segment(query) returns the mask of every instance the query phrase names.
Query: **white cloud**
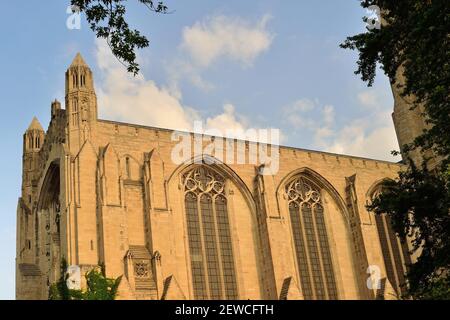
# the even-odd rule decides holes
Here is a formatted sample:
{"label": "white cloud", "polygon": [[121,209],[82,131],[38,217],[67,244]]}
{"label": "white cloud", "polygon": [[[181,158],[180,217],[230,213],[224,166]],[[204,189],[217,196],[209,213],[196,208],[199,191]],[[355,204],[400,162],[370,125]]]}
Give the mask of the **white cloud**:
{"label": "white cloud", "polygon": [[217,129],[225,133],[227,130],[242,131],[246,130],[248,126],[247,125],[247,120],[240,116],[235,113],[235,107],[230,104],[225,104],[223,108],[224,112],[216,116],[207,118],[205,122],[208,129],[213,129],[211,128]]}
{"label": "white cloud", "polygon": [[314,101],[307,99],[301,99],[296,101],[285,109],[289,110],[287,111],[294,112],[307,112],[313,110],[316,106]]}
{"label": "white cloud", "polygon": [[104,41],[97,40],[96,53],[97,62],[103,77],[98,92],[99,103],[101,116],[112,119],[146,125],[184,130],[190,129],[194,120],[198,118],[198,116],[194,109],[182,105],[177,97],[171,94],[168,89],[159,86],[151,80],[147,80],[141,75],[134,77],[127,72],[125,67],[121,65],[111,53],[109,48]]}
{"label": "white cloud", "polygon": [[365,109],[374,110],[381,110],[384,108],[390,108],[392,107],[385,104],[392,99],[388,92],[381,92],[374,88],[369,88],[363,91],[362,91],[357,94],[357,100],[360,105]]}
{"label": "white cloud", "polygon": [[247,120],[237,112],[232,104],[225,104],[222,113],[203,119],[197,109],[184,105],[181,99],[181,93],[177,93],[159,85],[153,81],[146,79],[141,73],[136,77],[130,75],[111,53],[110,49],[104,41],[96,40],[96,58],[100,73],[100,80],[97,87],[99,111],[101,118],[138,124],[187,131],[193,131],[195,121],[200,121],[204,130],[219,130],[222,136],[226,136],[227,130],[242,132],[252,128]]}
{"label": "white cloud", "polygon": [[181,46],[190,56],[195,64],[202,67],[207,67],[221,57],[226,57],[230,59],[241,63],[245,66],[251,65],[256,57],[268,49],[273,41],[273,36],[267,29],[267,24],[270,19],[270,15],[264,15],[260,20],[253,24],[239,17],[231,17],[220,15],[212,17],[200,22],[196,22],[193,26],[185,27],[183,31],[183,40]]}
{"label": "white cloud", "polygon": [[377,106],[377,102],[376,95],[371,91],[363,91],[358,94],[357,97],[360,104],[366,107],[370,107]]}
{"label": "white cloud", "polygon": [[179,58],[172,61],[166,65],[166,70],[168,74],[169,83],[169,87],[172,93],[181,99],[182,95],[179,86],[179,82],[183,79],[188,80],[191,84],[205,92],[210,91],[216,87],[211,83],[207,81],[201,76],[199,68],[195,67],[188,61],[183,58]]}
{"label": "white cloud", "polygon": [[382,108],[381,99],[379,95],[376,91],[366,91],[357,95],[358,101],[365,107],[370,109],[363,117],[351,120],[350,122],[339,128],[335,118],[335,110],[334,106],[330,105],[321,106],[317,100],[302,99],[297,101],[289,106],[284,108],[284,116],[288,123],[294,127],[291,131],[295,134],[296,129],[301,128],[301,133],[304,137],[307,133],[314,142],[313,148],[316,149],[341,154],[345,154],[370,158],[393,161],[398,160],[390,155],[390,151],[398,149],[398,145],[394,128],[390,115],[391,111],[389,107]]}
{"label": "white cloud", "polygon": [[393,161],[396,159],[390,155],[390,151],[398,149],[398,146],[394,128],[387,126],[376,128],[368,132],[366,128],[355,125],[351,125],[344,128],[340,131],[338,136],[327,149],[327,150],[331,152],[362,156],[372,158]]}
{"label": "white cloud", "polygon": [[335,116],[334,107],[331,105],[325,105],[322,112],[323,112],[323,116],[324,122],[327,126],[331,126],[333,125],[335,120]]}
{"label": "white cloud", "polygon": [[215,88],[214,84],[209,82],[203,78],[202,73],[216,62],[220,60],[226,60],[240,64],[244,68],[251,66],[259,55],[268,50],[272,43],[274,36],[267,28],[267,24],[271,17],[266,14],[261,17],[258,21],[252,23],[242,18],[222,15],[213,16],[194,23],[193,25],[184,27],[182,34],[182,39],[177,52],[177,57],[165,65],[169,76],[169,87],[175,94],[180,95],[179,84],[181,80],[186,80],[191,84],[203,91],[207,92]]}
{"label": "white cloud", "polygon": [[312,128],[314,125],[314,121],[306,114],[308,113],[316,108],[316,102],[308,99],[300,99],[283,108],[283,113],[284,117],[287,121],[289,123],[297,128]]}

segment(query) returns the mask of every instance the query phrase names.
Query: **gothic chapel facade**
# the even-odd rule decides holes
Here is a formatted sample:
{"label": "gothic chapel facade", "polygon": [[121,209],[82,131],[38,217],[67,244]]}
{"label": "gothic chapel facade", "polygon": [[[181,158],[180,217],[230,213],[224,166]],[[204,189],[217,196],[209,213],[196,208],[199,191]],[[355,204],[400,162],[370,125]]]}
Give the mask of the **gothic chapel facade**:
{"label": "gothic chapel facade", "polygon": [[[275,175],[260,175],[257,165],[196,162],[177,165],[170,159],[175,142],[171,140],[172,130],[142,126],[99,119],[97,115],[97,102],[92,72],[79,53],[65,74],[65,110],[57,100],[51,104],[51,120],[46,132],[35,117],[24,135],[22,192],[18,202],[17,219],[16,298],[21,299],[47,299],[50,285],[59,279],[61,259],[81,268],[81,276],[99,264],[104,265],[108,278],[123,275],[118,299],[357,299],[396,298],[404,289],[404,274],[409,258],[406,246],[393,234],[387,216],[375,216],[367,211],[365,206],[379,190],[382,180],[396,178],[400,164],[343,155],[285,147],[280,147],[279,170]],[[380,274],[381,288],[367,286],[368,270]],[[245,141],[245,152],[249,152],[252,142]]]}

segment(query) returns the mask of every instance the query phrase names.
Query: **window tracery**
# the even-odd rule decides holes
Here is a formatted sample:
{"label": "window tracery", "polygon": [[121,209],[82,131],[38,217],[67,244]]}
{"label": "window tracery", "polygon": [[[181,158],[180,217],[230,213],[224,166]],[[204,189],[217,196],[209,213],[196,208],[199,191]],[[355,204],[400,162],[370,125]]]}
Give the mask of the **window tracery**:
{"label": "window tracery", "polygon": [[227,198],[225,192],[225,179],[214,171],[199,165],[182,176],[182,180],[184,188],[186,216],[193,285],[195,299],[238,299],[237,285],[227,204]]}
{"label": "window tracery", "polygon": [[337,291],[325,221],[323,204],[320,189],[313,183],[304,177],[297,177],[286,185],[286,192],[293,236],[298,269],[300,281],[305,299],[338,299]]}

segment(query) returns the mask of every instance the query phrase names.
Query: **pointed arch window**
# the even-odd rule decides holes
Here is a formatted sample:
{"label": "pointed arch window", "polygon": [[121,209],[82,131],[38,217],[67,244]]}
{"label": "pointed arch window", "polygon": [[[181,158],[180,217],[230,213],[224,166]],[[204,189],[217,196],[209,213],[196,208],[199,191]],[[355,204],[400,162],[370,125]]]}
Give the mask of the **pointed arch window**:
{"label": "pointed arch window", "polygon": [[313,183],[305,177],[298,177],[287,184],[286,188],[292,232],[294,241],[297,264],[300,281],[303,293],[305,299],[338,299],[337,291],[327,232],[325,222],[324,209],[320,189]]}
{"label": "pointed arch window", "polygon": [[213,171],[203,166],[199,166],[183,175],[184,194],[190,257],[194,298],[199,300],[212,299],[238,299],[237,284],[228,211],[227,199],[225,193],[225,179]]}
{"label": "pointed arch window", "polygon": [[74,88],[78,88],[79,86],[79,76],[78,72],[75,72],[74,70],[73,75],[73,86]]}
{"label": "pointed arch window", "polygon": [[79,112],[78,99],[77,101],[76,99],[72,101],[72,125],[77,126],[79,122]]}
{"label": "pointed arch window", "polygon": [[32,149],[34,148],[33,142],[33,138],[31,133],[30,132],[28,139],[29,137],[29,148]]}
{"label": "pointed arch window", "polygon": [[130,167],[130,158],[128,157],[126,157],[125,162],[125,168],[126,178],[129,179],[131,178]]}
{"label": "pointed arch window", "polygon": [[[375,220],[384,262],[386,271],[387,278],[398,295],[404,294],[407,290],[405,275],[407,271],[407,266],[411,263],[409,251],[405,239],[401,239],[393,230],[390,216],[386,214],[375,214]],[[372,199],[378,197],[382,191],[381,187],[373,193]]]}

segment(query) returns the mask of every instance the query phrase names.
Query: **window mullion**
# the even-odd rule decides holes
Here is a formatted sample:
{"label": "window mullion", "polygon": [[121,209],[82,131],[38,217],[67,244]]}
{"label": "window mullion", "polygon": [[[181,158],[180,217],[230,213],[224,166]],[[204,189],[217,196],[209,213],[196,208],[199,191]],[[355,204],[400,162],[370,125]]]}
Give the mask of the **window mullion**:
{"label": "window mullion", "polygon": [[404,249],[404,245],[407,245],[406,241],[408,240],[404,239],[405,243],[402,243],[402,239],[401,241],[400,237],[396,237],[397,239],[397,245],[399,249],[399,254],[404,272],[405,274],[407,271],[407,258],[405,255]]}
{"label": "window mullion", "polygon": [[205,237],[203,227],[202,212],[201,199],[203,194],[199,194],[197,198],[197,208],[198,208],[197,212],[199,220],[199,227],[201,240],[202,244],[201,249],[202,247],[202,259],[204,271],[205,282],[205,286],[206,292],[208,299],[211,299],[211,297],[209,285],[209,278],[207,264],[207,258],[205,246],[206,240],[205,242]]}
{"label": "window mullion", "polygon": [[316,244],[319,260],[322,277],[322,281],[325,292],[325,299],[329,299],[330,296],[328,290],[328,285],[326,282],[325,268],[324,267],[322,253],[321,244],[318,233],[315,210],[315,206],[311,206],[312,218],[313,224],[314,236],[316,240]]}
{"label": "window mullion", "polygon": [[391,262],[392,268],[392,272],[396,282],[395,287],[396,292],[400,292],[400,285],[399,278],[397,273],[394,255],[392,245],[390,239],[389,228],[387,223],[386,214],[382,214],[382,220],[384,231],[386,236],[388,249],[389,253],[389,257]]}
{"label": "window mullion", "polygon": [[196,273],[202,273],[201,277],[197,275],[194,281],[198,282],[197,287],[202,288],[201,296],[207,299],[238,298],[235,269],[232,246],[231,232],[228,217],[224,187],[225,182],[223,178],[203,166],[199,166],[183,175],[183,182],[185,191],[195,193],[197,197],[193,203],[197,205],[197,210],[192,213],[195,218],[196,231],[193,239],[197,239],[198,243],[197,248],[198,256],[196,264]]}
{"label": "window mullion", "polygon": [[313,276],[313,271],[309,250],[309,244],[308,240],[306,236],[306,227],[303,215],[303,205],[306,205],[306,203],[301,203],[299,206],[299,212],[301,224],[302,229],[301,232],[305,246],[305,253],[307,260],[309,271],[310,269],[309,275],[312,294],[313,299],[316,299],[317,295],[316,294],[316,288]]}
{"label": "window mullion", "polygon": [[220,240],[220,236],[219,231],[217,219],[216,208],[216,197],[213,197],[212,200],[213,219],[213,223],[215,228],[216,244],[218,258],[219,270],[219,277],[221,281],[222,286],[221,288],[222,294],[222,298],[226,300],[226,288],[223,269],[222,256],[222,245],[223,245]]}
{"label": "window mullion", "polygon": [[309,279],[309,272],[310,272],[307,260],[306,259],[306,248],[303,242],[304,242],[302,233],[299,207],[297,202],[288,203],[290,218],[291,216],[291,230],[293,234],[298,273],[299,277],[299,283],[303,292],[305,299],[310,298],[312,294],[312,290],[311,285]]}
{"label": "window mullion", "polygon": [[[300,252],[302,257],[297,256],[298,261],[303,260],[304,264],[298,263],[301,268],[310,270],[309,274],[302,278],[303,283],[309,286],[311,291],[307,298],[318,299],[332,299],[337,298],[335,281],[331,259],[331,254],[327,237],[327,232],[323,215],[322,201],[320,188],[306,178],[301,176],[294,179],[286,185],[286,195],[289,203],[295,203],[294,207],[289,209],[291,217],[291,223],[294,234],[294,241],[297,241],[296,245],[297,255],[300,251],[302,242],[304,245],[304,252]],[[298,216],[293,209],[298,205]],[[321,210],[316,209],[320,206]]]}

